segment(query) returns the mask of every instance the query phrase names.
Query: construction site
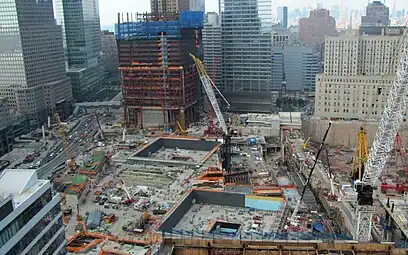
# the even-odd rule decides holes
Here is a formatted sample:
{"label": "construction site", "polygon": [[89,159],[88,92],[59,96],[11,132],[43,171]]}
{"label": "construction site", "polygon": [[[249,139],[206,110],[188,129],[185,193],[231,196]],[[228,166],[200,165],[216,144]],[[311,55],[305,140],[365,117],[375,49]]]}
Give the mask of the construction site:
{"label": "construction site", "polygon": [[[352,132],[352,143],[337,145],[327,142],[335,130],[341,129],[343,121],[321,120],[319,130],[310,131],[311,122],[302,118],[302,112],[280,112],[276,114],[234,113],[229,110],[232,105],[222,94],[207,73],[202,60],[201,33],[203,13],[183,11],[178,14],[157,17],[150,14],[118,15],[117,35],[122,82],[123,108],[99,107],[92,112],[84,111],[63,121],[58,115],[49,118],[48,125],[19,140],[20,147],[1,157],[2,161],[12,163],[7,167],[18,169],[29,168],[36,169],[40,178],[50,180],[61,197],[61,206],[66,235],[66,249],[69,254],[109,255],[174,254],[196,255],[207,254],[384,254],[393,255],[406,254],[408,233],[408,198],[405,194],[408,190],[408,169],[404,137],[398,132],[401,119],[388,119],[386,114],[377,131],[368,142],[366,129],[361,125]],[[404,90],[391,95],[389,104],[395,103],[393,96],[408,96]]]}

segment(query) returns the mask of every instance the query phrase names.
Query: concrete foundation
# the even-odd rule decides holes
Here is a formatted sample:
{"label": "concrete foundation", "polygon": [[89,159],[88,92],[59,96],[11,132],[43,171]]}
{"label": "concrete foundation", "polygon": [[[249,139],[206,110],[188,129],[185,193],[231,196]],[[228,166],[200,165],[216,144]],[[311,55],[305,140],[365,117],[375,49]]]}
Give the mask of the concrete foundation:
{"label": "concrete foundation", "polygon": [[[372,144],[378,127],[378,122],[358,121],[333,121],[330,131],[325,142],[327,144],[330,146],[356,147],[357,132],[362,125],[366,133],[367,142],[369,146]],[[320,142],[323,137],[328,125],[328,120],[311,120],[302,123],[302,130],[306,138],[310,136],[312,141]],[[402,138],[407,137],[408,135],[408,123],[403,123],[400,128],[400,134]]]}
{"label": "concrete foundation", "polygon": [[187,139],[165,138],[158,138],[147,145],[128,158],[127,162],[130,164],[148,164],[155,165],[182,166],[180,165],[191,166],[199,165],[205,162],[212,154],[216,152],[221,144],[217,142],[199,140],[197,139]]}

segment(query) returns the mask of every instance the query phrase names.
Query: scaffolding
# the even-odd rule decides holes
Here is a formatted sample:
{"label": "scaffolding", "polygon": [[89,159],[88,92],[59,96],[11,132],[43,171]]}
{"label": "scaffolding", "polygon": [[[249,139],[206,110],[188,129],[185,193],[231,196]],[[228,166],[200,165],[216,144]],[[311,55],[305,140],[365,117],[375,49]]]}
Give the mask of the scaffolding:
{"label": "scaffolding", "polygon": [[[133,15],[127,15],[127,21],[122,23],[118,14],[117,37],[121,76],[122,80],[121,85],[123,94],[125,117],[125,122],[128,127],[146,128],[146,122],[155,123],[159,126],[171,128],[176,128],[179,122],[185,130],[188,124],[197,120],[198,104],[201,93],[198,74],[188,53],[193,52],[202,57],[202,50],[200,46],[202,21],[199,17],[199,12],[181,12],[177,14],[167,14],[157,17],[151,14],[136,14],[134,18],[137,22],[133,22]],[[150,117],[144,116],[144,111],[155,111],[159,113],[154,115],[157,119],[146,121]]]}

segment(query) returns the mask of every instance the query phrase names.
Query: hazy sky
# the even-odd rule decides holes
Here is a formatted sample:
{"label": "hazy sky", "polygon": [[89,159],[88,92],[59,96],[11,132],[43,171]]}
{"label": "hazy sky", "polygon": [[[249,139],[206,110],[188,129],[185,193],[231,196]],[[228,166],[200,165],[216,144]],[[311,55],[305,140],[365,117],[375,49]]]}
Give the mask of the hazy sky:
{"label": "hazy sky", "polygon": [[[150,0],[99,0],[100,4],[100,8],[101,26],[111,26],[117,19],[117,12],[141,12],[150,11]],[[316,7],[318,3],[322,3],[324,7],[330,8],[333,5],[340,5],[342,1],[344,6],[350,9],[362,9],[370,1],[366,0],[298,0],[271,0],[273,5],[272,10],[276,10],[278,6],[282,6],[286,5],[290,9],[308,7],[306,6]],[[392,10],[392,4],[395,2],[397,9],[408,8],[408,0],[387,0],[386,3]],[[218,11],[218,0],[206,0],[206,12],[211,11]]]}

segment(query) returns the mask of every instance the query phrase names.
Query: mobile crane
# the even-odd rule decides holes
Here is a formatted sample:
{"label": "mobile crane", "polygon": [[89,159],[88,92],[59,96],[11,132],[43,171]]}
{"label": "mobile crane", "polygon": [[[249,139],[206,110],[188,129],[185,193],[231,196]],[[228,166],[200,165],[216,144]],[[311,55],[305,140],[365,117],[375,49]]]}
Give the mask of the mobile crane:
{"label": "mobile crane", "polygon": [[293,225],[298,225],[297,218],[297,214],[301,205],[302,202],[307,188],[311,179],[314,170],[317,164],[320,154],[323,149],[324,144],[332,123],[333,122],[329,121],[329,124],[327,129],[326,130],[322,140],[313,165],[310,171],[307,179],[306,182],[303,187],[300,198],[299,198],[292,214],[289,220],[292,226]]}
{"label": "mobile crane", "polygon": [[227,104],[229,108],[230,104],[218,89],[208,75],[202,62],[202,61],[192,54],[188,54],[191,56],[194,62],[200,78],[202,84],[208,97],[218,121],[223,133],[223,143],[221,157],[222,155],[223,160],[222,164],[224,169],[229,173],[231,169],[231,137],[230,133],[229,128],[226,123],[217,101],[213,87],[215,88],[222,98]]}
{"label": "mobile crane", "polygon": [[[384,168],[394,144],[395,137],[403,119],[407,107],[408,95],[408,31],[406,28],[401,39],[401,47],[400,54],[399,64],[393,84],[390,90],[389,95],[373,144],[370,149],[368,158],[361,181],[355,181],[353,186],[357,193],[357,201],[356,230],[354,238],[362,242],[369,242],[371,239],[372,219],[374,211],[373,205],[374,201],[373,195],[375,187]],[[381,89],[377,90],[381,93]]]}

